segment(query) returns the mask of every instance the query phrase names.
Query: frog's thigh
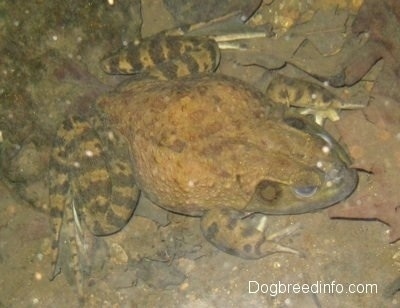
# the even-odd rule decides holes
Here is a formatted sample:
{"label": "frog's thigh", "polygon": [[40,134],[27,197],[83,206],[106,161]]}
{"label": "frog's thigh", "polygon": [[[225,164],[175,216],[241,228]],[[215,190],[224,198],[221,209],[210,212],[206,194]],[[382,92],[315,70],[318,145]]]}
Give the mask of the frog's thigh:
{"label": "frog's thigh", "polygon": [[139,189],[133,184],[133,180],[128,184],[129,175],[123,172],[128,169],[126,163],[116,160],[110,160],[107,168],[99,168],[81,175],[79,179],[79,206],[84,218],[86,225],[93,234],[98,235],[107,235],[117,232],[125,226],[132,215],[137,203],[139,196]]}
{"label": "frog's thigh", "polygon": [[256,259],[261,258],[273,253],[280,252],[295,252],[289,248],[284,247],[266,237],[265,232],[266,216],[260,214],[248,215],[239,211],[228,209],[214,209],[206,212],[201,220],[201,230],[209,242],[226,253],[248,259]]}
{"label": "frog's thigh", "polygon": [[76,197],[75,208],[80,218],[83,218],[87,226],[92,233],[96,235],[106,235],[119,231],[127,222],[131,216],[136,206],[139,195],[139,190],[135,185],[128,143],[121,134],[108,128],[99,119],[92,119],[90,127],[84,134],[81,134],[79,142],[75,142],[77,149],[75,157],[79,167],[74,170],[73,175],[73,189]]}

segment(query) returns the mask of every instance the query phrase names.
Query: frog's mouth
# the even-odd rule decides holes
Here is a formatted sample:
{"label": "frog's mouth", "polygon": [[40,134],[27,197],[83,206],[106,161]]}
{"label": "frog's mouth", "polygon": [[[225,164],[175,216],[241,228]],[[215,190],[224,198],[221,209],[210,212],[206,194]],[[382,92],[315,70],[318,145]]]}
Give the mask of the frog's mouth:
{"label": "frog's mouth", "polygon": [[[324,141],[329,149],[331,156],[336,158],[329,163],[322,166],[309,167],[304,169],[304,173],[293,175],[297,179],[290,184],[278,182],[274,182],[270,180],[262,180],[257,186],[251,200],[245,210],[265,213],[266,214],[297,214],[314,211],[320,209],[330,206],[343,200],[349,196],[356,188],[358,181],[357,171],[351,168],[351,159],[343,148],[338,142],[320,127],[306,121],[301,118],[295,118],[291,117],[286,119],[286,123]],[[298,127],[300,122],[301,128]]]}

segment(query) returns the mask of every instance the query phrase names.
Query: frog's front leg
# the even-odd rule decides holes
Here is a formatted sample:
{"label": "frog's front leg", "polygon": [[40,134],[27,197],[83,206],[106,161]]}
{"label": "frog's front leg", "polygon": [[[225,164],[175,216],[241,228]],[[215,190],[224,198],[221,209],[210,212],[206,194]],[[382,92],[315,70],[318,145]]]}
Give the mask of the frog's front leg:
{"label": "frog's front leg", "polygon": [[212,39],[204,37],[188,37],[172,35],[167,35],[163,32],[144,39],[138,42],[133,42],[126,47],[122,48],[114,54],[108,56],[101,61],[101,66],[104,72],[111,74],[126,74],[133,75],[140,74],[141,78],[150,77],[162,80],[170,80],[185,76],[215,71],[219,64],[220,58],[220,51],[217,42]]}
{"label": "frog's front leg", "polygon": [[279,232],[268,236],[265,233],[266,222],[267,216],[260,214],[247,214],[236,210],[226,209],[214,209],[206,212],[201,220],[201,229],[205,237],[215,246],[225,252],[232,255],[238,256],[245,259],[258,259],[274,253],[281,252],[300,254],[295,250],[278,244],[275,240],[281,237],[286,236],[292,233],[297,229],[297,225],[290,226]]}

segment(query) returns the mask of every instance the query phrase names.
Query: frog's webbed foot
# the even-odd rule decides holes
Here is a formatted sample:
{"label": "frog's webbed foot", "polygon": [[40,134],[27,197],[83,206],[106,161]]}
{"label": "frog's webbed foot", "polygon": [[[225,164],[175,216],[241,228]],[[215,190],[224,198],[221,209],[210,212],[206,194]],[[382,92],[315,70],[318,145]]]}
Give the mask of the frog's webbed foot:
{"label": "frog's webbed foot", "polygon": [[274,253],[283,252],[287,253],[300,254],[299,252],[291,248],[280,245],[276,241],[293,233],[298,229],[299,225],[292,225],[284,229],[269,236],[266,236],[265,232],[267,216],[262,214],[247,214],[239,211],[227,209],[216,209],[206,212],[201,221],[201,227],[203,234],[213,245],[227,253],[247,259],[258,259]]}

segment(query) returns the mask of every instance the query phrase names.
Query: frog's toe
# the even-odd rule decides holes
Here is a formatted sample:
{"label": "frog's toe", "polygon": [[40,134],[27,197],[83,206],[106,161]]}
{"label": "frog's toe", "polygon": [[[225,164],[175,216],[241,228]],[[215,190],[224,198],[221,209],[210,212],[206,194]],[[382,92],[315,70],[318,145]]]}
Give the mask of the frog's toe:
{"label": "frog's toe", "polygon": [[266,216],[261,214],[254,214],[248,215],[239,211],[227,209],[217,209],[208,211],[202,218],[201,223],[201,228],[204,236],[215,246],[225,252],[232,255],[238,256],[245,259],[258,259],[274,253],[283,252],[287,253],[300,254],[298,251],[278,244],[275,240],[293,233],[297,228],[292,226],[267,237],[265,234]]}

